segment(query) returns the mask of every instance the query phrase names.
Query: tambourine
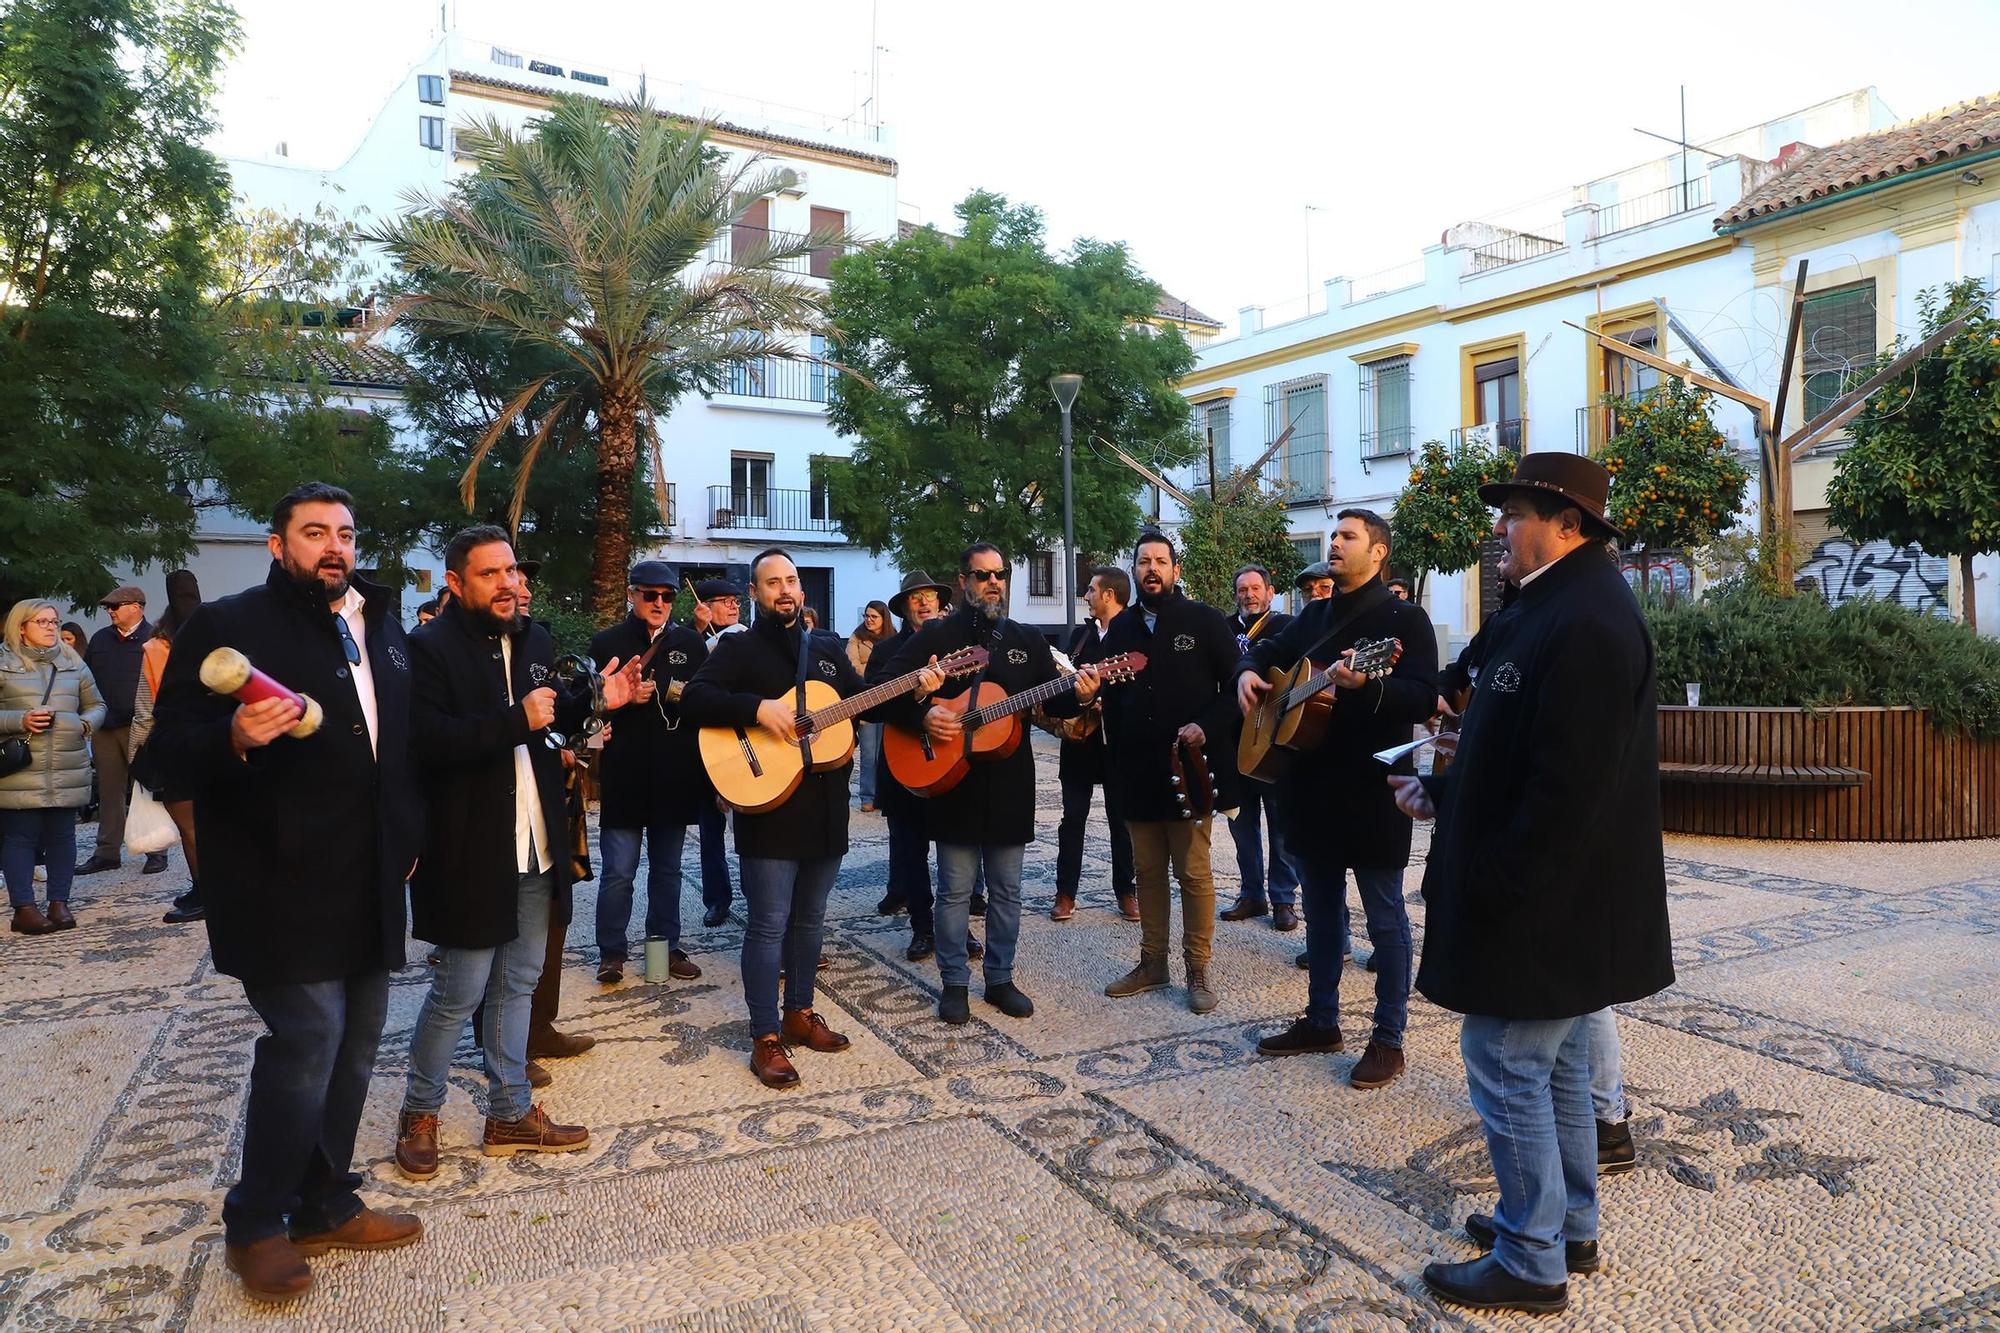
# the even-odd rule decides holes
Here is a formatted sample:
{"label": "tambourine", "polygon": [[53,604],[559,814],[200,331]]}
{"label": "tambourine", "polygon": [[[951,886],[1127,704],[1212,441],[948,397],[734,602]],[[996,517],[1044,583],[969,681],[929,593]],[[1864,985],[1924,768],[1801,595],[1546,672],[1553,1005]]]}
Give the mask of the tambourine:
{"label": "tambourine", "polygon": [[557,658],[553,666],[553,675],[568,680],[572,688],[589,688],[591,700],[591,711],[575,735],[566,735],[551,729],[546,736],[546,743],[552,749],[571,750],[603,729],[606,724],[603,681],[592,658],[585,654],[567,653]]}
{"label": "tambourine", "polygon": [[316,700],[290,689],[253,666],[247,657],[236,649],[224,646],[214,649],[204,658],[198,673],[203,685],[213,692],[249,704],[272,698],[282,698],[296,705],[302,713],[300,719],[287,733],[290,737],[302,739],[316,733],[323,721],[323,710]]}
{"label": "tambourine", "polygon": [[1176,737],[1170,749],[1170,776],[1177,805],[1182,818],[1196,820],[1207,818],[1214,811],[1215,787],[1202,747]]}

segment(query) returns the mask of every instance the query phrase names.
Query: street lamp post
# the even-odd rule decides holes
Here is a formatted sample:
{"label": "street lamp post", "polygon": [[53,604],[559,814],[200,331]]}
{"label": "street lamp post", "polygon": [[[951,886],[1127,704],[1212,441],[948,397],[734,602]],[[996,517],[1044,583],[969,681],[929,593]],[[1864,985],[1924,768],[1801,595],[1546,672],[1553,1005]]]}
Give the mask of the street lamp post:
{"label": "street lamp post", "polygon": [[1063,461],[1063,492],[1065,549],[1065,569],[1063,585],[1065,590],[1067,636],[1065,646],[1073,639],[1076,626],[1075,550],[1072,475],[1072,408],[1082,382],[1082,376],[1073,372],[1053,375],[1048,383],[1061,412],[1061,434]]}

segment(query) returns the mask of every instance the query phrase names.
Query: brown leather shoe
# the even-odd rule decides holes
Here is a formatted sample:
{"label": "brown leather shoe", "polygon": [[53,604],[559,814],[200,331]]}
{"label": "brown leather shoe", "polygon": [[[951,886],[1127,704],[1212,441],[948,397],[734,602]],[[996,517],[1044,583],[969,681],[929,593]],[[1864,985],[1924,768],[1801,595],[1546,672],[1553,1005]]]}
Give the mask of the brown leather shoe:
{"label": "brown leather shoe", "polygon": [[399,1116],[398,1139],[394,1155],[398,1169],[407,1179],[428,1181],[438,1173],[438,1142],[439,1118],[436,1113],[418,1113],[404,1112]]}
{"label": "brown leather shoe", "polygon": [[549,1026],[530,1033],[527,1049],[528,1056],[535,1059],[556,1059],[569,1058],[581,1055],[594,1047],[596,1040],[593,1036],[565,1034]]}
{"label": "brown leather shoe", "polygon": [[1269,914],[1270,908],[1266,901],[1255,901],[1239,898],[1236,903],[1219,914],[1219,920],[1237,922],[1264,916]]}
{"label": "brown leather shoe", "polygon": [[1122,998],[1166,987],[1170,982],[1167,960],[1163,958],[1147,959],[1142,957],[1140,963],[1123,976],[1106,986],[1104,993],[1109,998]]}
{"label": "brown leather shoe", "polygon": [[553,1082],[552,1074],[537,1061],[530,1059],[525,1062],[524,1069],[531,1088],[540,1088],[548,1086]]}
{"label": "brown leather shoe", "polygon": [[1128,922],[1140,922],[1142,918],[1136,894],[1119,896],[1118,901],[1120,914]]}
{"label": "brown leather shoe", "polygon": [[1350,1074],[1350,1085],[1360,1089],[1372,1089],[1382,1087],[1393,1081],[1405,1071],[1405,1060],[1402,1050],[1371,1040]]}
{"label": "brown leather shoe", "polygon": [[668,973],[673,979],[687,980],[698,979],[702,974],[701,968],[692,962],[688,954],[680,949],[671,949],[669,959]]}
{"label": "brown leather shoe", "polygon": [[339,1227],[313,1235],[292,1237],[292,1244],[300,1254],[311,1257],[336,1249],[364,1251],[392,1249],[414,1243],[423,1237],[423,1225],[414,1214],[378,1212],[364,1205],[360,1212]]}
{"label": "brown leather shoe", "polygon": [[1301,920],[1295,907],[1289,904],[1275,904],[1272,910],[1273,919],[1272,928],[1283,933],[1295,930],[1300,926]]}
{"label": "brown leather shoe", "polygon": [[531,1110],[517,1121],[507,1122],[488,1117],[485,1122],[482,1150],[486,1156],[510,1156],[520,1152],[567,1152],[589,1147],[589,1132],[586,1127],[554,1124],[539,1106],[531,1106]]}
{"label": "brown leather shoe", "polygon": [[57,928],[38,907],[31,903],[15,907],[10,928],[13,932],[31,935],[40,935],[53,932]]}
{"label": "brown leather shoe", "polygon": [[832,1031],[820,1015],[809,1009],[788,1011],[783,1016],[781,1034],[784,1041],[804,1045],[810,1050],[821,1053],[832,1053],[848,1049],[851,1043],[846,1036]]}
{"label": "brown leather shoe", "polygon": [[755,1039],[749,1064],[754,1074],[765,1086],[773,1088],[786,1088],[798,1085],[799,1075],[789,1059],[778,1035],[773,1034]]}
{"label": "brown leather shoe", "polygon": [[1055,898],[1050,914],[1051,921],[1064,922],[1071,920],[1075,909],[1075,895],[1058,893]]}
{"label": "brown leather shoe", "polygon": [[257,1300],[273,1302],[292,1300],[306,1293],[314,1283],[309,1264],[288,1237],[281,1234],[264,1238],[247,1246],[225,1246],[225,1265],[239,1276],[247,1295]]}
{"label": "brown leather shoe", "polygon": [[52,900],[49,904],[46,914],[51,925],[59,931],[76,927],[76,920],[67,901],[61,900]]}

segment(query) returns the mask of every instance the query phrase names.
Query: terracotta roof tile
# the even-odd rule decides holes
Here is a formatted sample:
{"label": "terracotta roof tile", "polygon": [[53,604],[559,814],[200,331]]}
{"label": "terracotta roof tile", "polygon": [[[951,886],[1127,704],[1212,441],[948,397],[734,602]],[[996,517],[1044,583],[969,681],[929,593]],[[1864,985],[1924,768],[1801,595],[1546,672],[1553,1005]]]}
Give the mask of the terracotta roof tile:
{"label": "terracotta roof tile", "polygon": [[1209,316],[1163,290],[1156,305],[1156,315],[1183,323],[1218,328],[1222,327],[1221,321]]}
{"label": "terracotta roof tile", "polygon": [[1793,161],[1756,186],[1718,220],[1724,226],[1747,223],[1843,191],[2000,146],[2000,95],[1992,95],[1935,112],[1930,115],[1822,148],[1804,148]]}

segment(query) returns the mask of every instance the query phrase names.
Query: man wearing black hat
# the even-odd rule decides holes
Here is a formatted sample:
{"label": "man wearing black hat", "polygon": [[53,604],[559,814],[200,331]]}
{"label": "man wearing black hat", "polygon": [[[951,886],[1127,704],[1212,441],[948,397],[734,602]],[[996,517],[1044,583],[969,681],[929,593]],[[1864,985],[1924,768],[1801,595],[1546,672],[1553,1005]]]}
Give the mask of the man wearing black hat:
{"label": "man wearing black hat", "polygon": [[1481,487],[1481,499],[1501,509],[1493,531],[1507,544],[1501,573],[1521,587],[1516,603],[1487,626],[1478,688],[1467,707],[1453,764],[1442,776],[1388,778],[1407,814],[1437,820],[1425,874],[1426,939],[1416,987],[1436,1004],[1465,1014],[1460,1041],[1472,1100],[1484,1126],[1501,1197],[1493,1215],[1468,1217],[1466,1233],[1493,1253],[1470,1263],[1428,1265],[1423,1278],[1437,1296],[1479,1308],[1556,1312],[1567,1306],[1566,1273],[1598,1269],[1597,1146],[1590,1090],[1591,1014],[1650,995],[1673,983],[1659,806],[1653,653],[1642,613],[1606,547],[1618,534],[1603,516],[1609,473],[1582,456],[1538,452],[1522,459],[1511,481]]}
{"label": "man wearing black hat", "polygon": [[[79,875],[118,868],[121,861],[130,785],[128,744],[136,707],[144,645],[152,636],[152,626],[145,620],[146,600],[143,590],[129,584],[116,589],[99,602],[113,622],[93,634],[83,656],[107,709],[105,723],[92,734],[91,749],[96,768],[99,809],[96,851],[73,871]],[[164,852],[145,857],[145,873],[157,873],[167,868]]]}
{"label": "man wearing black hat", "polygon": [[681,948],[681,860],[688,825],[699,822],[703,808],[715,808],[714,792],[701,765],[694,726],[683,725],[679,700],[682,689],[708,653],[696,632],[668,620],[679,583],[677,572],[662,560],[642,560],[631,568],[628,583],[629,614],[623,622],[599,632],[590,642],[593,660],[643,661],[633,701],[612,715],[610,737],[603,747],[600,774],[600,845],[604,866],[595,914],[600,983],[620,982],[628,955],[627,933],[642,839],[648,850],[646,937],[669,941],[671,977],[697,979],[702,972]]}
{"label": "man wearing black hat", "polygon": [[[728,920],[733,894],[727,855],[727,818],[718,802],[709,800],[701,804],[698,823],[705,927],[716,928]],[[740,589],[728,579],[715,577],[696,582],[695,629],[711,652],[721,635],[742,631]]]}
{"label": "man wearing black hat", "polygon": [[[888,882],[877,913],[896,914],[908,911],[912,938],[905,955],[913,963],[934,956],[935,943],[926,802],[896,780],[878,746],[875,783],[876,803],[888,826],[889,840]],[[888,603],[891,613],[900,621],[900,629],[873,649],[864,681],[870,687],[892,678],[888,668],[896,654],[924,624],[943,615],[954,591],[920,570],[905,574],[898,592]]]}

